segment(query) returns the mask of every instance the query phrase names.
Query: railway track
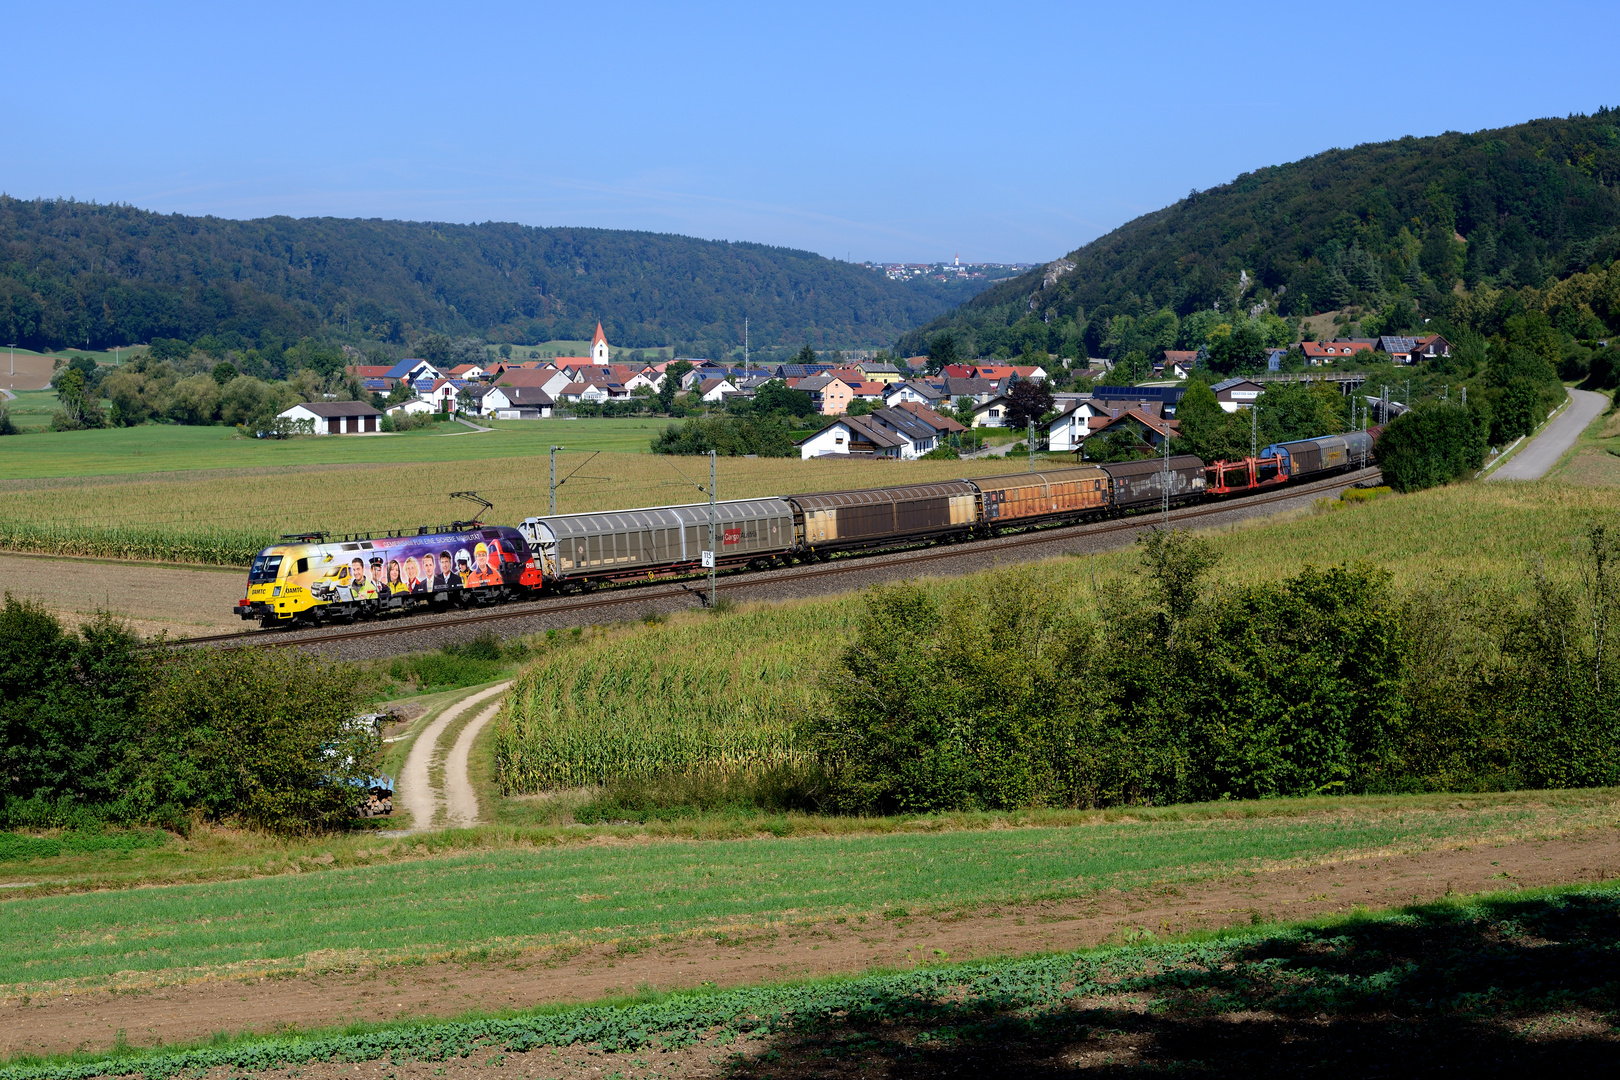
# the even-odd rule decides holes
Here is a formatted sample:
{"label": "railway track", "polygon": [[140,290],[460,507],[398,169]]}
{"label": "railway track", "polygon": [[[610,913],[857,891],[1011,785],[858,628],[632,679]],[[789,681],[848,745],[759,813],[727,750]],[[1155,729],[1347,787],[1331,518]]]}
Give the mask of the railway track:
{"label": "railway track", "polygon": [[[268,629],[177,639],[153,644],[154,649],[228,643],[254,647],[285,648],[422,632],[681,597],[694,595],[698,591],[682,585],[658,590],[643,586],[621,586],[604,595],[552,603],[536,602],[489,612],[467,613],[448,618],[409,618],[384,624],[320,632]],[[877,564],[868,556],[842,556],[830,564],[754,573],[716,583],[716,591],[737,591],[773,582],[800,581],[887,568],[917,566],[945,559],[960,558],[966,553],[961,544],[947,543],[912,553],[889,555]],[[1379,470],[1373,467],[1323,480],[1214,504],[1198,504],[1169,512],[1170,523],[1179,523],[1247,507],[1300,498],[1313,493],[1353,486],[1379,478]],[[1092,524],[1057,526],[974,543],[971,550],[987,554],[1053,542],[1066,536],[1088,537],[1143,528],[1160,519],[1160,515],[1139,514]]]}

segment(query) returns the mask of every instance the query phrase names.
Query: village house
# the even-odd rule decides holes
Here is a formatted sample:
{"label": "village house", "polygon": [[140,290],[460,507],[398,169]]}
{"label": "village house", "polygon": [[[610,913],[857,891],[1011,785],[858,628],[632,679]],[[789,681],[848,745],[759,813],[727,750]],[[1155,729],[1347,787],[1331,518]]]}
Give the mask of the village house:
{"label": "village house", "polygon": [[1004,395],[997,395],[975,406],[972,419],[972,427],[1007,427],[1006,413],[1011,401]]}
{"label": "village house", "polygon": [[295,423],[307,423],[316,435],[328,435],[376,433],[382,412],[361,401],[303,403],[292,407],[278,414],[278,418],[285,418]]}
{"label": "village house", "polygon": [[1135,408],[1121,410],[1117,415],[1094,417],[1090,422],[1091,430],[1087,438],[1106,437],[1112,432],[1124,429],[1134,432],[1140,441],[1157,449],[1178,433],[1176,421],[1162,418]]}
{"label": "village house", "polygon": [[1330,342],[1301,342],[1300,346],[1308,362],[1316,366],[1349,358],[1359,352],[1369,352],[1373,350],[1375,342],[1371,340],[1337,339]]}
{"label": "village house", "polygon": [[810,392],[812,407],[821,415],[841,415],[847,412],[848,407],[853,399],[853,391],[849,384],[834,376],[815,376],[798,380],[796,384],[790,383],[795,389]]}
{"label": "village house", "polygon": [[537,387],[505,387],[497,386],[488,388],[482,399],[482,414],[499,419],[532,419],[547,418],[553,415],[555,402],[551,395]]}
{"label": "village house", "polygon": [[945,396],[942,391],[919,381],[908,381],[889,385],[884,396],[884,404],[889,407],[895,407],[903,403],[913,403],[929,406],[935,405],[943,401]]}
{"label": "village house", "polygon": [[698,384],[696,390],[702,402],[711,404],[720,402],[726,394],[738,394],[738,389],[729,379],[721,378],[708,378]]}
{"label": "village house", "polygon": [[1048,446],[1052,452],[1070,452],[1078,450],[1090,433],[1090,421],[1099,415],[1098,407],[1087,397],[1074,397],[1059,402],[1056,414],[1046,423]]}
{"label": "village house", "polygon": [[1263,386],[1243,378],[1230,378],[1214,384],[1210,388],[1224,412],[1234,413],[1241,408],[1251,408],[1260,396],[1265,392]]}

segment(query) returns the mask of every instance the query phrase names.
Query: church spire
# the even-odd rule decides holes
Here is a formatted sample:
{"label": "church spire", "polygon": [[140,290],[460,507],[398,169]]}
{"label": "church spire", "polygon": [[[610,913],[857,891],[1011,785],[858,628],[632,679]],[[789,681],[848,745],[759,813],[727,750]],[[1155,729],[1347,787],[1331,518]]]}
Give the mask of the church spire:
{"label": "church spire", "polygon": [[610,350],[600,320],[597,324],[590,348],[590,358],[595,365],[607,365],[610,361]]}

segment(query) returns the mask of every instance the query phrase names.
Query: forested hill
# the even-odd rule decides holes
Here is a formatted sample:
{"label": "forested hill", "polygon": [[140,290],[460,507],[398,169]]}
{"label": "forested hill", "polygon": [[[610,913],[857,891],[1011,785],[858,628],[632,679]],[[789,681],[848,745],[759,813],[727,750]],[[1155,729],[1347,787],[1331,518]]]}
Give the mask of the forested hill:
{"label": "forested hill", "polygon": [[904,355],[922,351],[939,331],[950,328],[965,355],[1039,348],[1074,356],[1082,349],[1100,356],[1115,316],[1143,317],[1166,309],[1183,318],[1196,311],[1250,309],[1261,303],[1285,315],[1315,314],[1353,304],[1376,305],[1402,295],[1422,307],[1456,285],[1535,286],[1617,256],[1620,240],[1620,110],[1604,108],[1591,116],[1538,120],[1502,129],[1399,140],[1325,152],[1294,163],[1259,169],[1128,223],[1049,265],[986,291],[898,343]]}
{"label": "forested hill", "polygon": [[456,225],[376,220],[279,217],[246,221],[158,214],[126,206],[0,197],[0,334],[27,347],[108,346],[168,337],[192,341],[211,334],[236,347],[322,334],[405,343],[425,330],[518,342],[588,338],[599,319],[615,347],[740,345],[744,317],[755,345],[882,345],[939,314],[961,298],[961,292],[931,281],[895,282],[870,269],[790,249],[641,232],[502,224]]}

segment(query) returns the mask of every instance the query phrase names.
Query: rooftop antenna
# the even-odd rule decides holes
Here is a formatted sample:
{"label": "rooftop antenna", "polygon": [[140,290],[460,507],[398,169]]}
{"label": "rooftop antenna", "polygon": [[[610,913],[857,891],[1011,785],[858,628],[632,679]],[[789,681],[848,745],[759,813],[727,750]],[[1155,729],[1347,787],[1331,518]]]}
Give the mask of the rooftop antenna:
{"label": "rooftop antenna", "polygon": [[450,493],[450,497],[462,499],[479,504],[482,509],[469,521],[452,521],[452,527],[457,530],[466,530],[480,527],[483,514],[493,508],[492,504],[478,495],[477,491],[459,491]]}

